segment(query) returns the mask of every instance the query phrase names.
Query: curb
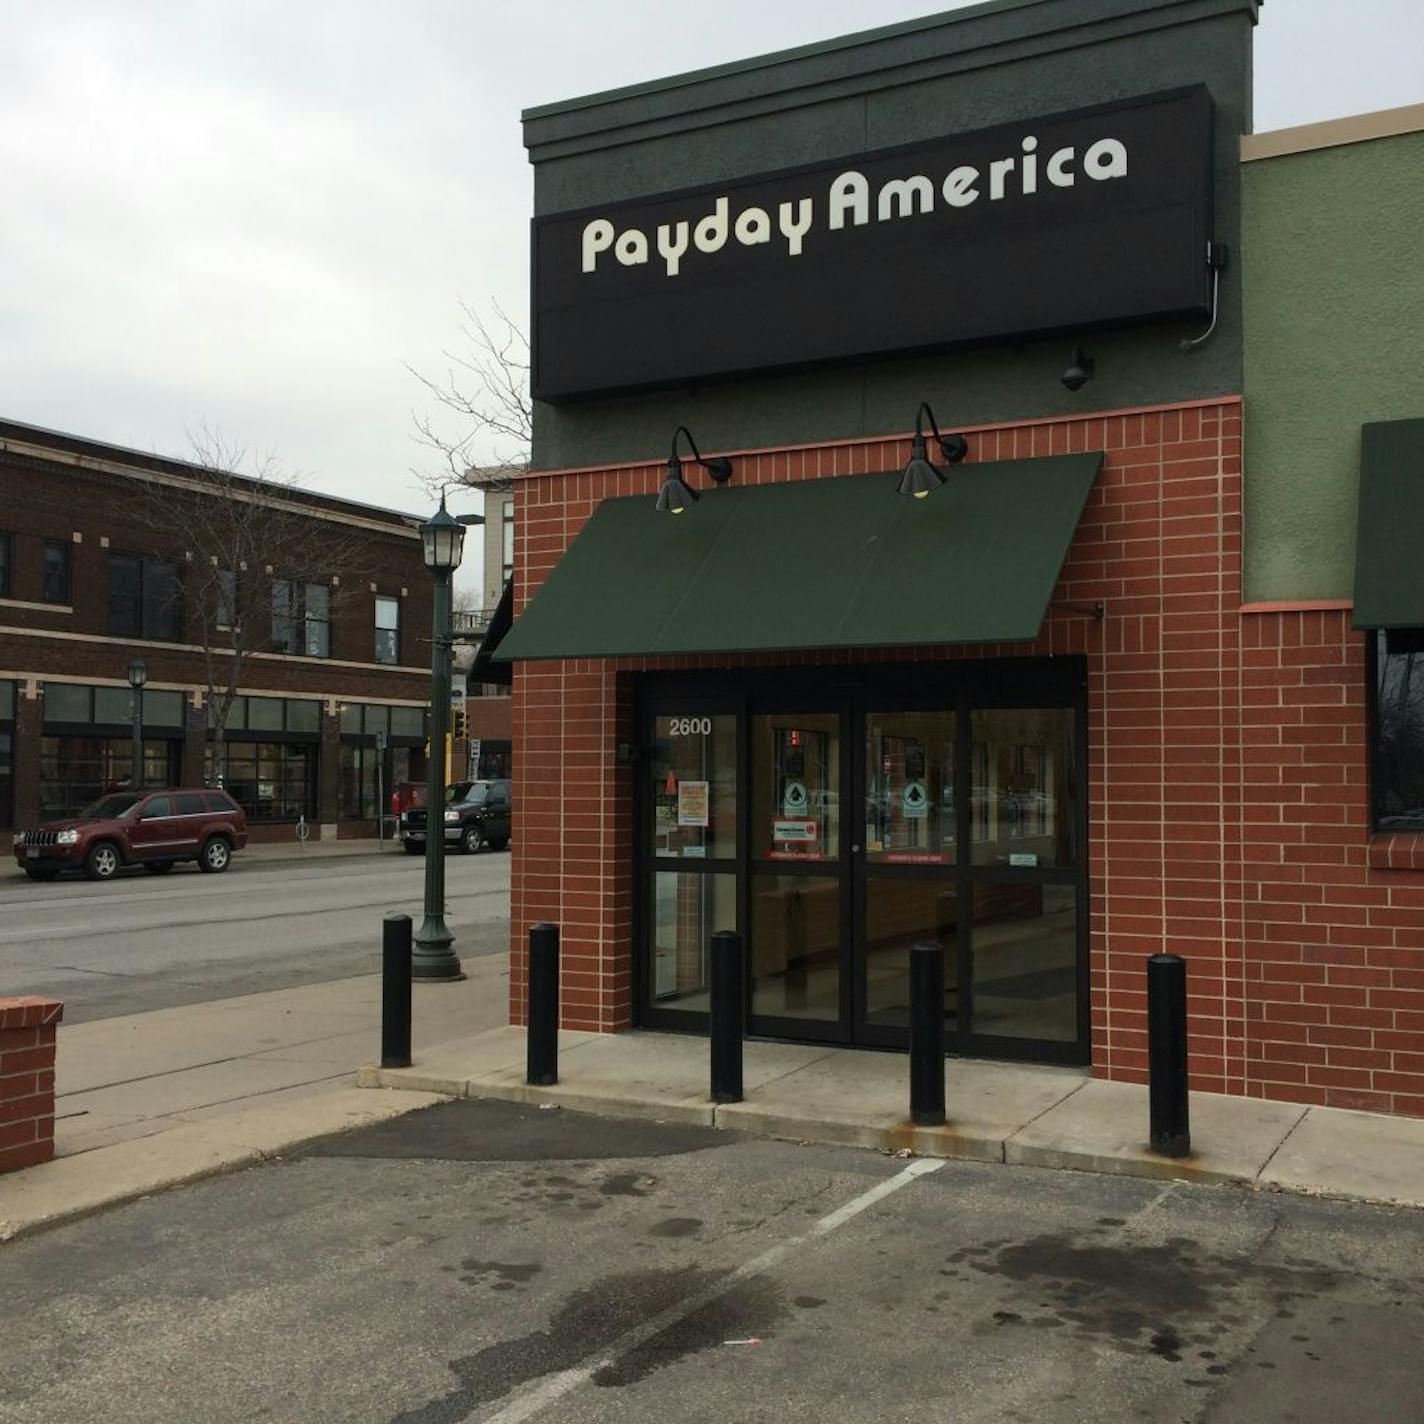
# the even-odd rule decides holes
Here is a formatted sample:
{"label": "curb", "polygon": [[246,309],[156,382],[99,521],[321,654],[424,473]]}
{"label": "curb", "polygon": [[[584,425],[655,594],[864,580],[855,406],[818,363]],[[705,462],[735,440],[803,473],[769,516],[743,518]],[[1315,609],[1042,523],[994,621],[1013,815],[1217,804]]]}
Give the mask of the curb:
{"label": "curb", "polygon": [[700,1097],[617,1096],[615,1092],[560,1085],[543,1088],[526,1085],[522,1068],[511,1067],[470,1077],[441,1076],[417,1069],[386,1069],[369,1065],[357,1071],[358,1088],[408,1089],[442,1093],[448,1097],[543,1104],[609,1117],[691,1123],[747,1135],[797,1143],[868,1149],[891,1155],[925,1157],[1244,1188],[1254,1192],[1286,1194],[1418,1210],[1424,1203],[1315,1183],[1262,1179],[1261,1169],[1236,1170],[1221,1159],[1229,1154],[1199,1154],[1175,1160],[1150,1154],[1145,1144],[1116,1151],[1083,1150],[1018,1139],[1035,1125],[1027,1123],[1005,1132],[996,1125],[949,1121],[944,1127],[919,1127],[907,1121],[803,1118],[750,1102],[722,1105]]}

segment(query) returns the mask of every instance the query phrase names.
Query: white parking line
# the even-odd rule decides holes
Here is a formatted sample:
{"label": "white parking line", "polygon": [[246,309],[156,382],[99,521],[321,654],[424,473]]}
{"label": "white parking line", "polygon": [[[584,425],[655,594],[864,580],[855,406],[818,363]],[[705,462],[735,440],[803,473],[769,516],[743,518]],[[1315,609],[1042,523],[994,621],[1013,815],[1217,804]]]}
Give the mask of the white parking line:
{"label": "white parking line", "polygon": [[[876,1185],[816,1222],[808,1232],[768,1249],[714,1284],[673,1305],[615,1339],[608,1347],[589,1356],[575,1368],[546,1377],[541,1383],[493,1413],[483,1416],[480,1424],[521,1424],[592,1378],[598,1370],[612,1365],[617,1358],[658,1335],[675,1323],[693,1315],[746,1280],[769,1272],[796,1251],[833,1231],[919,1177],[938,1170],[947,1165],[940,1159],[915,1159],[894,1176]],[[474,1424],[481,1414],[478,1410],[466,1416],[462,1424]]]}

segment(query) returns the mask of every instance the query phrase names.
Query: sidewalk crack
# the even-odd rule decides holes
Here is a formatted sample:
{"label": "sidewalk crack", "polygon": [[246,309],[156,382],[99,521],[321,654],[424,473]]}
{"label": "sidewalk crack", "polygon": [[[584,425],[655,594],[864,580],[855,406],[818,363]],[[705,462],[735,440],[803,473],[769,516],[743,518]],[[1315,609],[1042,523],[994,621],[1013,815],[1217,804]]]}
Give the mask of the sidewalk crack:
{"label": "sidewalk crack", "polygon": [[1252,1183],[1259,1183],[1262,1175],[1279,1152],[1309,1114],[1311,1110],[1308,1105],[1301,1112],[1299,1116],[1272,1150],[1255,1174]]}

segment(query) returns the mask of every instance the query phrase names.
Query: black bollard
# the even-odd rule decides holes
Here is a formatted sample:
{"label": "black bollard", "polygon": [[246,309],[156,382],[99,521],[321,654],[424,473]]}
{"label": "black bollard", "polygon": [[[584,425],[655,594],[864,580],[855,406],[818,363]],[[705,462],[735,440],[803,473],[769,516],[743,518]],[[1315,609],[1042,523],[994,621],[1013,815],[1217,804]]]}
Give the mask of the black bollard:
{"label": "black bollard", "polygon": [[732,931],[720,931],[711,936],[710,1013],[711,1095],[715,1103],[735,1103],[743,1100],[743,1051],[745,996],[745,977],[741,936]]}
{"label": "black bollard", "polygon": [[1147,962],[1149,1064],[1150,1082],[1150,1147],[1153,1152],[1169,1157],[1184,1157],[1191,1153],[1189,1121],[1186,964],[1181,956],[1163,953],[1151,956]]}
{"label": "black bollard", "polygon": [[382,1068],[405,1068],[411,1066],[412,942],[412,920],[407,914],[387,914],[383,921],[382,1043],[381,1062]]}
{"label": "black bollard", "polygon": [[531,927],[529,934],[527,1025],[527,1084],[550,1087],[558,1082],[559,980],[559,928],[553,923],[538,923]]}
{"label": "black bollard", "polygon": [[944,951],[939,943],[928,942],[914,945],[910,953],[910,1074],[911,1121],[918,1126],[940,1126],[946,1121],[945,1101]]}

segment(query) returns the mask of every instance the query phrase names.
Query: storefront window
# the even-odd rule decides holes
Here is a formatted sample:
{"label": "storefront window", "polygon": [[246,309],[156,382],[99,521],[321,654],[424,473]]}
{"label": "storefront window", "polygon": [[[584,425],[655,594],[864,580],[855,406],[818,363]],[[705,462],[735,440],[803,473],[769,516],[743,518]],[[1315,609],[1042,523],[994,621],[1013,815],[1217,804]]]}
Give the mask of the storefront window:
{"label": "storefront window", "polygon": [[339,784],[339,814],[344,819],[375,819],[377,813],[378,771],[380,755],[374,747],[347,743],[342,745]]}
{"label": "storefront window", "polygon": [[953,772],[956,717],[951,711],[868,713],[866,720],[866,799],[865,853],[872,863],[951,863],[955,855],[956,815]]}
{"label": "storefront window", "polygon": [[707,1012],[709,987],[708,959],[711,935],[721,930],[736,930],[736,877],[728,874],[701,874],[657,871],[652,878],[651,936],[653,959],[652,1000],[657,1006]]}
{"label": "storefront window", "polygon": [[976,865],[1028,868],[1065,867],[1075,864],[1073,714],[1066,708],[976,710],[972,715],[972,796],[973,860]]}
{"label": "storefront window", "polygon": [[[132,744],[129,738],[102,738],[87,736],[42,736],[40,743],[40,807],[43,820],[74,815],[105,792],[129,785],[132,766]],[[174,740],[144,740],[142,781],[145,787],[172,786],[180,780],[181,744]]]}
{"label": "storefront window", "polygon": [[736,856],[736,717],[729,715],[676,715],[655,718],[651,775],[653,855],[685,858],[724,859]]}
{"label": "storefront window", "polygon": [[12,680],[0,679],[0,828],[12,828],[13,796],[13,725],[15,714],[16,685]]}
{"label": "storefront window", "polygon": [[751,805],[753,855],[759,859],[809,861],[835,859],[839,853],[840,717],[833,713],[767,714],[751,718],[753,779]]}
{"label": "storefront window", "polygon": [[[310,820],[316,817],[316,780],[318,749],[311,745],[268,742],[228,742],[225,747],[226,769],[223,786],[252,821],[294,821],[303,816]],[[209,750],[209,779],[212,770]]]}
{"label": "storefront window", "polygon": [[1424,629],[1378,631],[1374,636],[1373,654],[1375,690],[1372,735],[1374,811],[1374,826],[1381,831],[1424,831]]}
{"label": "storefront window", "polygon": [[92,709],[91,688],[81,685],[46,681],[43,686],[44,700],[44,718],[46,722],[87,723],[92,722]]}
{"label": "storefront window", "polygon": [[1078,964],[1077,891],[1072,885],[1005,882],[975,886],[973,908],[973,1025],[976,1035],[1070,1042],[1078,1035]]}

